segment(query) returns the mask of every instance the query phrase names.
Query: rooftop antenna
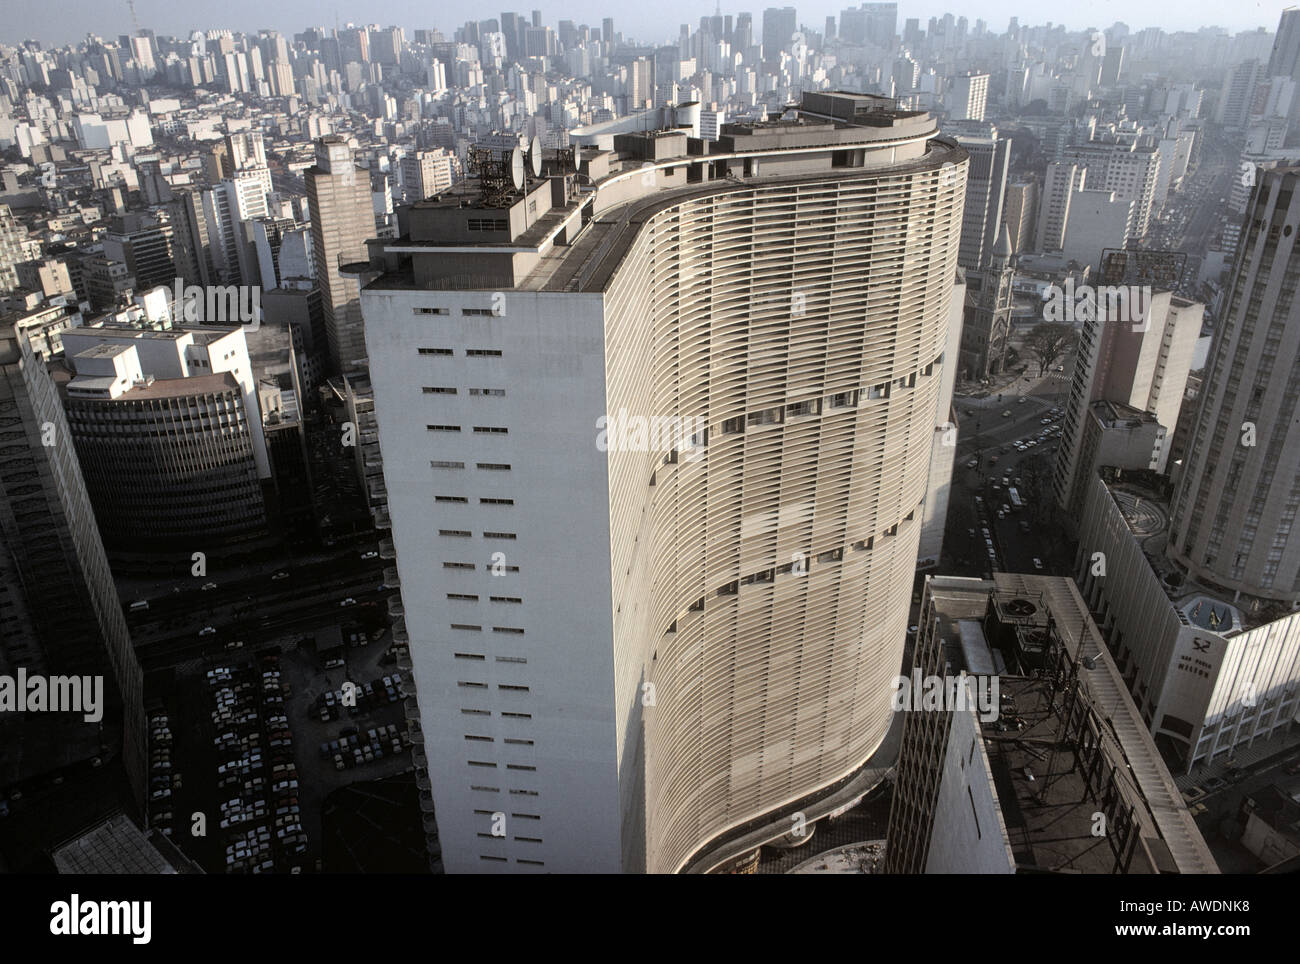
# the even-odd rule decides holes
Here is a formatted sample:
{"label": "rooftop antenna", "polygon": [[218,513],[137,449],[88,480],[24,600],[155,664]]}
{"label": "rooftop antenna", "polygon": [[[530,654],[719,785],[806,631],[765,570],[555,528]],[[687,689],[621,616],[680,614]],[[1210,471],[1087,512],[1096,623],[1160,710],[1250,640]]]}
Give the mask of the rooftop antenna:
{"label": "rooftop antenna", "polygon": [[134,0],[127,0],[127,4],[129,9],[133,25],[137,36],[141,36],[142,32],[135,9]]}

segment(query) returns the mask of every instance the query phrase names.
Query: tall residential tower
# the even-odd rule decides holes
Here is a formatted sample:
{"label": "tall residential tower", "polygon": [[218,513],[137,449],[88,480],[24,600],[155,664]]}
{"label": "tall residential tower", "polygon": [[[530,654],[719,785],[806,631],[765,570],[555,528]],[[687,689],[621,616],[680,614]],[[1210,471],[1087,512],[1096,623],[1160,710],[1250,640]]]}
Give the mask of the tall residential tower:
{"label": "tall residential tower", "polygon": [[707,871],[744,846],[785,833],[796,809],[813,821],[867,792],[867,765],[891,726],[890,685],[901,662],[940,397],[956,343],[949,340],[967,163],[965,150],[938,138],[933,118],[868,94],[811,93],[780,121],[725,125],[714,143],[675,130],[612,135],[612,150],[585,146],[514,189],[497,170],[411,208],[407,237],[371,245],[371,269],[384,272],[361,293],[393,540],[417,694],[422,766],[448,871]]}
{"label": "tall residential tower", "polygon": [[316,147],[316,164],[306,172],[305,178],[310,211],[316,285],[320,288],[331,363],[335,371],[346,372],[365,367],[365,346],[356,279],[340,274],[340,266],[365,259],[365,241],[374,234],[374,217],[369,175],[354,165],[351,149],[342,137],[331,135],[318,140]]}
{"label": "tall residential tower", "polygon": [[1296,244],[1300,215],[1300,167],[1262,171],[1251,199],[1222,317],[1202,384],[1197,424],[1173,507],[1169,540],[1169,555],[1194,578],[1236,593],[1293,603],[1300,599],[1300,540],[1290,537],[1300,503],[1300,420],[1295,416],[1300,393],[1300,302],[1295,298],[1300,265]]}

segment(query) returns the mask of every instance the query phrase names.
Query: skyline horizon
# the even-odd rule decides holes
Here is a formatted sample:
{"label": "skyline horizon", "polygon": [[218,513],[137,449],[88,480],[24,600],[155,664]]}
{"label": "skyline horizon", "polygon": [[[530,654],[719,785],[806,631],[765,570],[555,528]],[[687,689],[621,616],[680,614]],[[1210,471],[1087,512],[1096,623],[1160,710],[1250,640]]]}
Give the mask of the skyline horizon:
{"label": "skyline horizon", "polygon": [[[1223,11],[1204,2],[1180,5],[1175,11],[1141,1],[1088,22],[1061,23],[1052,19],[1033,21],[1027,18],[1045,15],[1032,9],[1016,12],[1017,5],[997,0],[984,6],[964,1],[921,8],[899,3],[899,30],[912,13],[924,26],[931,17],[966,16],[972,27],[977,19],[986,20],[993,35],[1004,35],[1013,16],[1024,26],[1063,25],[1068,32],[1107,28],[1117,22],[1126,23],[1133,34],[1154,26],[1168,33],[1221,29],[1232,35],[1257,31],[1272,32],[1286,7],[1279,8],[1271,23],[1207,22],[1193,11],[1212,11],[1217,19]],[[36,0],[12,0],[9,24],[0,36],[0,42],[15,46],[32,39],[46,48],[75,47],[89,36],[118,37],[133,24],[131,10],[88,4],[87,15],[50,22],[48,8]],[[182,20],[189,15],[171,6],[150,12],[148,2],[136,6],[135,16],[141,27],[162,36],[187,37],[192,30],[225,29],[254,36],[259,30],[276,30],[288,36],[314,26],[331,29],[331,23],[311,19],[321,12],[313,5],[291,2],[279,5],[273,15],[247,0],[233,0],[224,7],[229,17],[244,24],[206,25]],[[335,26],[370,24],[442,31],[448,38],[466,21],[499,18],[500,9],[483,13],[470,3],[453,3],[438,15],[448,23],[427,23],[431,18],[408,0],[387,3],[384,17],[352,11],[351,17],[335,6]],[[701,17],[709,15],[707,2],[697,5],[679,0],[667,9],[678,14],[660,13],[663,26],[646,22],[653,12],[639,9],[622,13],[616,8],[612,11],[616,29],[642,44],[672,42],[683,21],[695,29]],[[612,12],[587,0],[572,4],[573,14],[542,14],[542,24],[554,26],[561,18],[596,26]],[[840,0],[808,7],[795,3],[803,26],[821,30],[827,17],[857,6]],[[720,12],[725,16],[747,11],[754,15],[756,32],[760,32],[764,6],[738,7]],[[72,35],[62,30],[62,24],[72,20],[88,24],[89,30]],[[1129,12],[1137,10],[1146,18],[1175,16],[1177,20],[1160,23],[1143,22]],[[1092,9],[1096,14],[1118,4],[1106,3]],[[39,33],[31,33],[32,24],[40,24]],[[253,23],[268,16],[273,22]],[[525,4],[524,14],[536,8]]]}

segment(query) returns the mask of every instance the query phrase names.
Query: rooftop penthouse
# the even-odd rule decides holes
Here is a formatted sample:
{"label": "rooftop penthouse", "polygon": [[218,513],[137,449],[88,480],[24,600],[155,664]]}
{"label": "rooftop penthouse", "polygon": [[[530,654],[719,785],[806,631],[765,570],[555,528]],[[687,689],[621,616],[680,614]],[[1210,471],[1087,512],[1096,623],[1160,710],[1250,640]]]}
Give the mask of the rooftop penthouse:
{"label": "rooftop penthouse", "polygon": [[953,143],[936,140],[937,124],[928,112],[899,110],[892,99],[860,93],[805,93],[802,103],[770,121],[724,124],[715,142],[693,136],[690,127],[615,132],[597,139],[612,142],[612,148],[579,145],[567,150],[547,151],[512,181],[493,170],[398,211],[400,238],[371,240],[369,263],[349,267],[376,288],[599,291],[617,266],[644,217],[687,196],[733,190],[739,185],[787,182],[841,168],[847,174],[914,165],[919,169],[959,162],[964,153]]}

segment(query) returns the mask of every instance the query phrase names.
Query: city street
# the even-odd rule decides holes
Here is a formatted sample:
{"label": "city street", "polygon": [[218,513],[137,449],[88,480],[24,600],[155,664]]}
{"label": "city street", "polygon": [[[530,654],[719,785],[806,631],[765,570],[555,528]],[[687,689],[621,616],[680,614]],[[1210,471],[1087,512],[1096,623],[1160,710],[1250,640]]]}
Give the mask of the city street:
{"label": "city street", "polygon": [[[1019,379],[1001,393],[982,398],[957,396],[954,401],[959,420],[959,441],[949,502],[942,571],[959,575],[988,576],[993,570],[1066,574],[1071,560],[1060,533],[1052,525],[1051,480],[1058,443],[1052,428],[1061,424],[1061,409],[1066,397],[1068,371],[1041,378]],[[1024,505],[1018,509],[1011,504],[1008,487],[1015,488]],[[1015,442],[1036,442],[1024,451],[1017,451]],[[993,558],[986,539],[992,542]]]}

